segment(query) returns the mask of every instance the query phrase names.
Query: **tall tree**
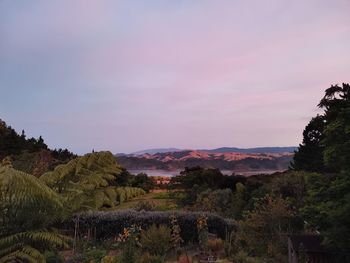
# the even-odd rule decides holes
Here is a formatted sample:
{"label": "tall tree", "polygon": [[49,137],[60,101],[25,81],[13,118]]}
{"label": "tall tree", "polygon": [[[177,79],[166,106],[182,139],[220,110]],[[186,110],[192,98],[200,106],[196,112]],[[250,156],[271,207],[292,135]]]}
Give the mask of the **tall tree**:
{"label": "tall tree", "polygon": [[319,104],[319,107],[325,110],[324,116],[326,124],[324,130],[324,139],[321,141],[324,145],[324,161],[327,166],[337,171],[350,170],[350,85],[343,83],[341,87],[337,85],[333,86],[326,90],[325,95]]}
{"label": "tall tree", "polygon": [[[321,135],[316,142],[320,145],[320,152],[323,156],[323,166],[332,172],[331,174],[311,175],[307,178],[307,192],[306,205],[303,209],[303,213],[306,220],[311,226],[321,232],[327,244],[341,251],[350,251],[350,223],[349,219],[350,211],[350,115],[350,85],[342,83],[342,86],[336,85],[330,87],[326,91],[318,106],[324,110],[322,117],[324,126]],[[303,159],[304,163],[312,162],[312,157]]]}
{"label": "tall tree", "polygon": [[308,125],[305,128],[303,132],[303,140],[298,149],[295,153],[291,167],[296,170],[302,170],[312,172],[321,172],[325,170],[325,167],[323,161],[323,156],[324,146],[322,145],[322,141],[324,137],[325,120],[324,116],[318,115],[316,117],[312,118]]}

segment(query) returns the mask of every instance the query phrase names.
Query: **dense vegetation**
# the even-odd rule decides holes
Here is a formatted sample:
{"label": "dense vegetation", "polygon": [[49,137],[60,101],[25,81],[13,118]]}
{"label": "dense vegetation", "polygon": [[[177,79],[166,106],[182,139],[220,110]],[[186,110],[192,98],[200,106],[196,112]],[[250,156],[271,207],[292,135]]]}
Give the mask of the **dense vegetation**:
{"label": "dense vegetation", "polygon": [[[188,262],[191,257],[228,258],[237,262],[287,262],[287,236],[294,233],[313,233],[323,237],[323,244],[331,251],[334,262],[349,262],[350,238],[350,85],[344,84],[327,89],[319,104],[324,113],[314,117],[303,131],[303,141],[296,152],[289,171],[270,175],[257,175],[249,177],[223,175],[219,170],[196,166],[187,168],[171,180],[166,192],[159,193],[166,198],[172,198],[180,211],[150,211],[156,208],[145,201],[139,203],[138,210],[116,210],[120,204],[157,188],[154,183],[146,174],[133,175],[117,164],[114,156],[109,152],[92,153],[77,157],[66,151],[50,151],[41,139],[25,139],[24,133],[20,136],[2,122],[0,128],[0,156],[2,160],[0,167],[0,262],[64,262],[58,254],[68,247],[73,250],[69,262],[163,262],[174,258],[181,262]],[[32,164],[31,156],[41,151],[47,151],[56,161],[46,166],[33,176],[18,163],[20,159]],[[302,253],[304,262],[308,260]]]}
{"label": "dense vegetation", "polygon": [[24,172],[39,176],[45,172],[51,170],[56,166],[60,164],[65,163],[77,156],[66,149],[56,149],[52,150],[48,148],[41,136],[37,139],[33,138],[26,138],[25,132],[23,129],[20,135],[10,126],[0,119],[0,160],[6,157],[11,159],[13,167]]}
{"label": "dense vegetation", "polygon": [[113,206],[145,193],[141,188],[113,186],[113,182],[121,172],[112,154],[108,152],[99,152],[77,158],[64,165],[57,166],[54,171],[46,173],[39,178],[13,168],[8,158],[4,158],[0,166],[0,262],[45,262],[44,253],[46,249],[55,250],[68,247],[70,238],[55,230],[54,226],[59,227],[65,220],[69,220],[75,212],[96,210],[106,206]]}

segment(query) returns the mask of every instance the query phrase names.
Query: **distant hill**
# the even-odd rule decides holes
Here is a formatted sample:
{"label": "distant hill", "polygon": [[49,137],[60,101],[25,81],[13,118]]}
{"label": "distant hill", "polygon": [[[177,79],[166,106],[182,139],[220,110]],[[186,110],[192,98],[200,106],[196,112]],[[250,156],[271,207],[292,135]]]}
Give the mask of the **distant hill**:
{"label": "distant hill", "polygon": [[232,152],[241,153],[294,153],[295,150],[297,150],[297,147],[292,147],[294,146],[290,147],[267,147],[247,148],[243,148],[227,147],[223,147],[215,149],[209,150],[204,150],[204,151],[216,153],[228,153]]}
{"label": "distant hill", "polygon": [[[294,153],[294,151],[298,148],[296,147],[293,146],[289,147],[264,147],[248,148],[226,147],[222,147],[214,149],[203,149],[197,151],[216,153]],[[127,155],[140,155],[147,154],[168,153],[184,151],[188,151],[188,149],[168,148],[157,148],[153,149],[149,149],[135,152]],[[121,155],[125,155],[126,154],[119,153],[115,156]]]}
{"label": "distant hill", "polygon": [[[155,150],[156,153],[146,151],[142,154],[117,155],[118,163],[128,169],[143,170],[180,170],[186,167],[200,166],[206,168],[217,168],[223,170],[227,170],[245,172],[255,171],[274,170],[279,171],[287,169],[294,154],[294,147],[276,147],[256,148],[248,149],[230,148],[222,148],[210,150],[178,150],[171,152],[167,151],[163,152],[159,152],[159,149]],[[262,151],[266,148],[266,152]]]}
{"label": "distant hill", "polygon": [[148,149],[135,152],[131,153],[131,155],[137,155],[150,154],[165,153],[170,152],[174,152],[183,151],[183,150],[175,148],[156,148],[154,149]]}

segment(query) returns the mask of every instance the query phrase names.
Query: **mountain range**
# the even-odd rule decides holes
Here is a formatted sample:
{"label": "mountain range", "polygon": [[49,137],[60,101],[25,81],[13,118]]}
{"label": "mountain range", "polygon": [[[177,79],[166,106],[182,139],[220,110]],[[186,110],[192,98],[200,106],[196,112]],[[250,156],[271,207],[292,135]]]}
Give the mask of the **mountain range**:
{"label": "mountain range", "polygon": [[243,149],[234,147],[223,147],[221,148],[205,150],[183,150],[175,148],[170,148],[152,149],[140,151],[129,154],[117,154],[118,163],[130,170],[183,170],[185,167],[200,166],[207,168],[217,168],[223,170],[246,172],[259,171],[279,171],[288,169],[291,160],[297,147],[264,147]]}
{"label": "mountain range", "polygon": [[[216,153],[230,153],[234,152],[239,153],[294,153],[294,152],[297,148],[298,147],[291,146],[289,147],[263,147],[247,148],[227,147],[223,147],[212,149],[207,149],[197,150],[200,151]],[[150,154],[165,153],[187,151],[191,149],[166,148],[156,148],[154,149],[148,149],[135,152],[134,152],[129,155],[137,155]]]}

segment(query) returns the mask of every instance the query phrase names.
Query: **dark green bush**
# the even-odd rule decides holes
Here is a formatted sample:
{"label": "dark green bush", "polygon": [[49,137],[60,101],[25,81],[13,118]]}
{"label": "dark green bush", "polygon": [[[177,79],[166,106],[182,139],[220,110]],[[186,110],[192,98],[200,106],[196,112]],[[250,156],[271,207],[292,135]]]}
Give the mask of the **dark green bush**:
{"label": "dark green bush", "polygon": [[170,245],[171,237],[171,230],[168,226],[161,225],[158,227],[155,225],[151,225],[147,230],[143,230],[141,233],[141,247],[152,255],[157,255],[164,256],[166,253],[170,248],[171,244]]}

